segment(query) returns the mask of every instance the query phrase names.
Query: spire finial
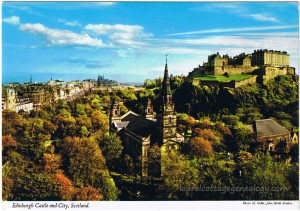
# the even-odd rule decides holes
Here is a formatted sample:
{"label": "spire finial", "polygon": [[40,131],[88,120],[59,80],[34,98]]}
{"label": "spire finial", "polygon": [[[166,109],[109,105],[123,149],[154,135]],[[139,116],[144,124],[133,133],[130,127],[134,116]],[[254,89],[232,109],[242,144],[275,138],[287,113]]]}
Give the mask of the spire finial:
{"label": "spire finial", "polygon": [[166,53],[166,62],[167,64],[167,59],[168,55]]}

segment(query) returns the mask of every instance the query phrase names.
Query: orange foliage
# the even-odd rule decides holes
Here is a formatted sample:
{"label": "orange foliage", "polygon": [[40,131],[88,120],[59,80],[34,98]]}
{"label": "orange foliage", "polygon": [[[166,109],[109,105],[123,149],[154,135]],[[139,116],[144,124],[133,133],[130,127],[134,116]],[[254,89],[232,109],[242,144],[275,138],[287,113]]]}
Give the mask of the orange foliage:
{"label": "orange foliage", "polygon": [[17,146],[17,142],[9,135],[4,135],[6,136],[2,136],[2,149],[3,151],[7,151],[13,149],[15,149]]}
{"label": "orange foliage", "polygon": [[193,136],[196,137],[201,137],[206,139],[210,141],[213,141],[217,139],[216,135],[211,131],[213,130],[207,129],[203,129],[203,130],[199,128],[195,128],[193,132]]}
{"label": "orange foliage", "polygon": [[210,142],[201,137],[196,137],[192,139],[190,143],[193,154],[200,157],[206,157],[210,156],[213,152],[212,146]]}
{"label": "orange foliage", "polygon": [[44,153],[43,162],[44,167],[44,171],[48,172],[49,173],[56,173],[60,171],[59,168],[61,165],[61,155],[53,154]]}
{"label": "orange foliage", "polygon": [[63,174],[59,173],[52,176],[52,179],[56,182],[58,183],[60,197],[62,201],[63,200],[69,201],[73,199],[75,193],[75,189],[72,181],[69,179]]}
{"label": "orange foliage", "polygon": [[86,187],[84,187],[78,190],[78,191],[75,196],[75,199],[78,201],[99,201],[103,200],[103,195],[97,189],[90,186]]}

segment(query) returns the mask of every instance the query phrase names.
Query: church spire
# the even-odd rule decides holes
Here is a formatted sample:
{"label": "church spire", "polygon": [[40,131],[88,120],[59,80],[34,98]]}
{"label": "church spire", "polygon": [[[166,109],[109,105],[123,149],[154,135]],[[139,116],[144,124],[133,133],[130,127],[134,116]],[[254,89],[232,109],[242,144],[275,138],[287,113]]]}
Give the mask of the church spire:
{"label": "church spire", "polygon": [[166,56],[166,61],[164,73],[163,85],[162,89],[163,87],[162,93],[165,95],[171,95],[170,83],[170,79],[168,73],[167,58],[167,54]]}
{"label": "church spire", "polygon": [[32,73],[30,79],[30,84],[32,84]]}

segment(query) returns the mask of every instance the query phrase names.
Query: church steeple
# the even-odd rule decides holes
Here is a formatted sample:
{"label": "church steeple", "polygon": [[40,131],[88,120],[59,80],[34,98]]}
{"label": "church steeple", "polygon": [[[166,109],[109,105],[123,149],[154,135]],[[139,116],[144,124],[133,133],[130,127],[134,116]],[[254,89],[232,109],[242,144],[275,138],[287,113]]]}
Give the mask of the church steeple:
{"label": "church steeple", "polygon": [[164,73],[163,86],[162,94],[165,95],[171,95],[170,82],[170,80],[168,72],[167,58],[167,54],[166,56],[166,61]]}
{"label": "church steeple", "polygon": [[164,76],[161,95],[161,99],[160,101],[161,105],[160,110],[158,114],[157,120],[160,128],[160,134],[162,143],[165,143],[171,140],[176,140],[176,117],[174,109],[174,104],[172,101],[172,93],[170,87],[170,79],[168,74],[168,70],[167,59],[166,60],[165,68],[164,72]]}
{"label": "church steeple", "polygon": [[32,84],[32,73],[30,79],[30,84]]}

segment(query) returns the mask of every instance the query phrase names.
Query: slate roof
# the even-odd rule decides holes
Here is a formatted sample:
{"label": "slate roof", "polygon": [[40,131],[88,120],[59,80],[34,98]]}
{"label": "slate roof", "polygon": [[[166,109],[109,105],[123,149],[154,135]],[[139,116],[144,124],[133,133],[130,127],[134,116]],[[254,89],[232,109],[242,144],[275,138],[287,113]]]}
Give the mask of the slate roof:
{"label": "slate roof", "polygon": [[148,137],[155,129],[156,122],[149,120],[131,113],[130,114],[124,117],[121,121],[124,122],[129,122],[126,128],[126,129],[135,133],[140,136],[144,137]]}
{"label": "slate roof", "polygon": [[256,120],[255,123],[255,128],[257,133],[257,137],[262,137],[276,135],[287,133],[289,133],[289,130],[288,130],[273,120],[271,119],[266,119],[262,120]]}
{"label": "slate roof", "polygon": [[114,122],[115,126],[118,128],[124,128],[125,127],[126,128],[129,123],[128,121],[124,122]]}

